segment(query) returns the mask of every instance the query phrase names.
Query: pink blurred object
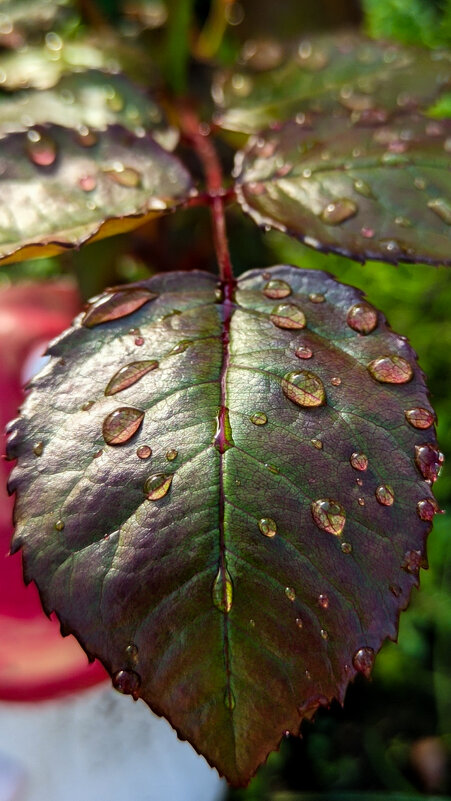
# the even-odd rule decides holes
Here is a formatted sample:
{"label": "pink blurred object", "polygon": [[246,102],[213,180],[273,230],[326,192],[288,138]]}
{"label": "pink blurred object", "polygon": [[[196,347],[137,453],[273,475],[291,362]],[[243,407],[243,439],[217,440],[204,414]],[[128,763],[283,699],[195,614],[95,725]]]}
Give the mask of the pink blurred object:
{"label": "pink blurred object", "polygon": [[[58,621],[45,618],[34,583],[26,588],[22,578],[21,555],[8,556],[9,545],[12,534],[12,518],[13,500],[7,496],[6,483],[12,465],[0,458],[0,699],[11,701],[30,701],[50,699],[94,685],[105,679],[107,675],[99,662],[88,665],[86,656],[74,638],[61,638]],[[59,280],[35,283],[23,283],[0,289],[0,423],[1,437],[0,454],[5,454],[4,427],[9,420],[15,417],[23,398],[22,383],[34,372],[33,368],[45,350],[47,342],[67,327],[80,308],[80,299],[72,282]]]}

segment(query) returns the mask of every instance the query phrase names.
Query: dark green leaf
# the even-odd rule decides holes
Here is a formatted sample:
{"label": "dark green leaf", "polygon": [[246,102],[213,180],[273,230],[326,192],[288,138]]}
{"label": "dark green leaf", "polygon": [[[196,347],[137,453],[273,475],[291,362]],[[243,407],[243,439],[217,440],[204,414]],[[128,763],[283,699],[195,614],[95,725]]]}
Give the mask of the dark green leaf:
{"label": "dark green leaf", "polygon": [[245,150],[237,155],[237,190],[240,203],[258,224],[275,227],[296,236],[315,248],[340,253],[361,261],[368,259],[451,264],[450,248],[451,214],[450,172],[451,158],[451,121],[436,121],[410,114],[399,114],[388,125],[368,126],[353,123],[347,119],[311,116],[298,122],[291,121],[281,128],[252,139]]}
{"label": "dark green leaf", "polygon": [[[383,318],[362,299],[361,293],[320,272],[279,266],[267,272],[253,271],[239,279],[234,297],[227,286],[221,303],[215,277],[205,273],[168,273],[104,296],[50,347],[51,362],[35,380],[20,417],[10,425],[9,457],[18,459],[9,488],[16,493],[14,549],[23,548],[26,578],[37,582],[46,611],[56,610],[64,630],[75,634],[89,654],[98,656],[111,672],[116,688],[144,700],[236,785],[245,783],[286,731],[297,734],[301,720],[334,697],[341,699],[358,670],[367,676],[383,639],[396,637],[399,610],[405,607],[425,560],[424,544],[436,507],[430,487],[419,470],[441,465],[423,378],[409,344],[389,330]],[[125,376],[136,378],[112,396],[108,390]],[[416,428],[411,421],[429,415],[429,428]],[[284,284],[290,290],[283,300],[272,297]],[[419,408],[423,411],[408,422],[404,412]],[[136,366],[144,362],[159,364],[149,372]],[[296,319],[293,329],[279,322]],[[125,318],[111,319],[121,307]]]}
{"label": "dark green leaf", "polygon": [[164,150],[149,137],[138,137],[118,126],[113,126],[102,132],[92,132],[86,127],[77,132],[56,126],[48,126],[22,133],[11,134],[2,140],[0,187],[0,257],[16,260],[50,255],[81,244],[92,238],[99,238],[135,228],[146,220],[171,210],[185,201],[193,190],[189,174],[176,157]]}
{"label": "dark green leaf", "polygon": [[427,51],[405,48],[395,44],[378,43],[353,34],[343,34],[339,36],[320,36],[302,40],[295,48],[287,51],[280,66],[274,69],[257,71],[245,66],[237,72],[222,74],[217,78],[213,91],[215,101],[222,109],[217,116],[217,123],[225,129],[247,133],[254,133],[271,124],[290,119],[308,112],[333,112],[352,117],[353,120],[386,120],[394,110],[428,107],[451,85],[451,57],[448,51]]}

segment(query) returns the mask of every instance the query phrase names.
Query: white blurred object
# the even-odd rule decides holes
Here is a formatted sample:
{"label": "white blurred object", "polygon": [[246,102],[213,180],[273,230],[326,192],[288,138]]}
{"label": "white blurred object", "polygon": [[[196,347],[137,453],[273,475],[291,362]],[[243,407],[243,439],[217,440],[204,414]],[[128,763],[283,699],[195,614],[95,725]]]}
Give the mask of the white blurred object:
{"label": "white blurred object", "polygon": [[[105,686],[56,701],[33,703],[0,703],[0,801],[129,801],[220,801],[225,793],[225,784],[188,743],[179,741],[176,734],[166,721],[156,716],[141,702],[134,704],[130,699]],[[16,770],[16,785],[8,796],[8,779],[14,764],[19,765],[28,780],[19,792],[20,771]]]}
{"label": "white blurred object", "polygon": [[25,783],[25,777],[23,772],[17,762],[5,757],[0,753],[0,801],[22,801]]}

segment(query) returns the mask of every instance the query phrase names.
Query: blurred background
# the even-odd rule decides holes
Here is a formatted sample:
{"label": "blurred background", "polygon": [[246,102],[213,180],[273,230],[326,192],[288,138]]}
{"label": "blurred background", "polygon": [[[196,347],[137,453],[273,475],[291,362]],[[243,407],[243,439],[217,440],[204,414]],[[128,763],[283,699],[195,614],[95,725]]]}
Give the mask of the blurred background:
{"label": "blurred background", "polygon": [[[422,571],[421,592],[414,592],[410,608],[401,616],[399,644],[386,643],[377,659],[371,682],[359,678],[348,692],[345,707],[319,711],[314,724],[303,724],[302,739],[287,738],[246,790],[227,790],[198,756],[189,757],[165,725],[140,709],[141,750],[135,763],[124,758],[122,777],[113,773],[119,797],[139,801],[203,801],[223,797],[229,801],[307,801],[311,799],[423,799],[451,797],[451,543],[448,515],[437,515],[429,542],[429,571]],[[2,86],[1,75],[16,76],[18,89],[37,84],[53,61],[51,33],[70,43],[77,69],[100,65],[124,69],[138,84],[151,88],[164,105],[171,95],[189,94],[200,107],[203,120],[210,120],[212,105],[209,87],[216,68],[233,64],[250,40],[269,42],[292,39],[320,30],[359,26],[372,36],[430,48],[451,46],[451,0],[284,0],[278,3],[261,0],[82,0],[73,3],[42,0],[0,0],[0,96],[15,86]],[[83,740],[104,714],[102,703],[123,734],[135,731],[137,710],[128,699],[100,701],[111,697],[101,666],[87,666],[85,656],[71,638],[61,640],[57,624],[43,617],[33,588],[22,588],[19,556],[6,558],[11,531],[11,502],[0,488],[0,581],[0,776],[5,777],[2,800],[49,799],[48,767],[38,764],[41,758],[50,761],[65,730],[73,728]],[[207,210],[198,207],[160,218],[130,234],[117,236],[57,257],[0,266],[1,423],[16,415],[22,384],[39,366],[45,342],[67,326],[84,301],[108,285],[143,279],[163,270],[199,268],[216,271]],[[362,266],[341,257],[321,255],[276,232],[261,232],[233,206],[227,211],[232,258],[237,276],[248,269],[282,262],[329,271],[340,280],[363,289],[371,302],[385,313],[393,329],[409,338],[419,357],[438,417],[439,442],[445,454],[451,454],[451,270],[420,265],[395,267],[372,262]],[[72,795],[54,783],[55,799],[112,800],[106,784],[96,784],[93,775]],[[451,510],[451,474],[446,466],[435,490],[441,509]],[[51,769],[69,777],[74,745],[66,743]],[[226,167],[230,167],[238,138],[220,134],[216,139]],[[37,731],[53,745],[30,761],[29,753]],[[98,748],[97,771],[106,772],[100,737],[96,746],[88,739],[88,749]],[[152,762],[166,765],[163,778],[151,779]],[[75,763],[78,776],[87,769],[82,757]],[[171,783],[170,776],[178,771],[182,784]],[[32,72],[22,67],[32,53]],[[126,783],[141,771],[142,782]],[[191,159],[181,146],[181,158]]]}

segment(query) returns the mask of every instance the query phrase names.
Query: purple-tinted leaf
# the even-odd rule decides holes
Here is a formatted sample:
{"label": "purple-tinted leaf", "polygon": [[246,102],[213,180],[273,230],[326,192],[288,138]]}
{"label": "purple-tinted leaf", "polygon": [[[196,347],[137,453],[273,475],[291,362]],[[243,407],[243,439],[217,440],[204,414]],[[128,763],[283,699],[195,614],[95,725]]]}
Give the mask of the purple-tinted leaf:
{"label": "purple-tinted leaf", "polygon": [[450,168],[451,164],[451,121],[434,121],[412,114],[399,114],[387,125],[365,126],[343,118],[313,117],[287,123],[280,129],[252,138],[245,150],[237,154],[236,168],[238,197],[242,206],[258,224],[277,228],[302,239],[305,243],[321,250],[338,252],[361,261],[377,259],[393,262],[451,263],[450,248],[451,216]]}
{"label": "purple-tinted leaf", "polygon": [[[370,308],[357,291],[320,272],[278,265],[267,272],[251,271],[238,280],[232,299],[229,290],[218,300],[218,280],[206,273],[175,273],[157,276],[139,286],[154,297],[124,319],[105,319],[89,329],[80,315],[73,328],[50,346],[51,362],[35,380],[20,417],[10,425],[9,457],[19,459],[9,487],[16,493],[14,549],[23,548],[26,577],[37,582],[46,611],[56,610],[65,632],[73,632],[89,653],[102,659],[119,690],[143,699],[236,785],[245,783],[286,731],[297,734],[301,720],[335,697],[343,700],[348,683],[359,672],[368,675],[383,639],[396,637],[399,610],[405,607],[425,560],[425,539],[437,508],[430,487],[443,459],[436,448],[433,418],[422,375],[409,344],[389,330],[382,316],[372,309],[371,332],[354,330],[360,307],[367,322]],[[289,288],[289,302],[304,314],[304,327],[286,328],[271,292]],[[408,362],[412,374],[383,383],[368,367],[381,358]],[[118,372],[144,362],[159,364],[113,395],[104,392]]]}
{"label": "purple-tinted leaf", "polygon": [[0,186],[0,258],[15,260],[53,254],[69,248],[76,247],[90,239],[103,237],[129,230],[154,217],[172,210],[185,201],[193,190],[190,176],[178,159],[164,150],[149,137],[138,137],[118,126],[112,126],[101,132],[93,132],[86,128],[74,131],[53,125],[31,129],[26,133],[14,133],[2,139]]}
{"label": "purple-tinted leaf", "polygon": [[276,68],[264,70],[253,68],[253,50],[248,48],[249,62],[233,72],[219,74],[213,88],[213,96],[221,110],[217,116],[217,123],[225,129],[247,133],[255,133],[271,124],[291,119],[298,115],[301,120],[306,113],[338,113],[356,120],[388,120],[392,112],[401,109],[424,108],[433,103],[451,86],[451,61],[449,51],[443,50],[427,51],[369,40],[357,34],[346,33],[336,36],[324,35],[303,39],[294,46],[286,48],[285,56]]}

